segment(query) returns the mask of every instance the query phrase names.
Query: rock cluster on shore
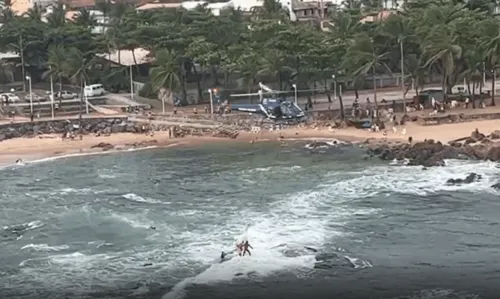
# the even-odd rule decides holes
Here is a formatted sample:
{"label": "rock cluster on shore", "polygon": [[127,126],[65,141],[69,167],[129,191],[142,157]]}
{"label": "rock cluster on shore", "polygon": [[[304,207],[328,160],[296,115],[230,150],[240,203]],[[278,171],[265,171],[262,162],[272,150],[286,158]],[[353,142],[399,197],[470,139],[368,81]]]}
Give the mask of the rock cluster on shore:
{"label": "rock cluster on shore", "polygon": [[412,144],[408,143],[390,144],[370,144],[368,141],[368,153],[372,156],[376,156],[383,160],[393,161],[391,160],[407,161],[407,165],[420,165],[425,167],[440,166],[445,166],[444,160],[449,159],[459,159],[482,160],[500,161],[500,142],[495,142],[495,140],[500,139],[500,131],[496,131],[487,136],[476,131],[472,132],[471,136],[452,141],[446,144],[432,140],[428,140]]}
{"label": "rock cluster on shore", "polygon": [[[172,137],[197,136],[209,136],[227,138],[236,138],[239,133],[235,130],[220,128],[202,129],[185,126],[150,125],[146,123],[133,122],[123,118],[95,118],[91,119],[82,119],[82,134],[109,135],[116,133],[145,133],[151,130],[156,131],[172,131]],[[0,141],[14,138],[27,137],[36,137],[37,135],[52,134],[60,134],[79,131],[78,120],[56,120],[52,121],[45,121],[29,123],[16,123],[0,125]]]}

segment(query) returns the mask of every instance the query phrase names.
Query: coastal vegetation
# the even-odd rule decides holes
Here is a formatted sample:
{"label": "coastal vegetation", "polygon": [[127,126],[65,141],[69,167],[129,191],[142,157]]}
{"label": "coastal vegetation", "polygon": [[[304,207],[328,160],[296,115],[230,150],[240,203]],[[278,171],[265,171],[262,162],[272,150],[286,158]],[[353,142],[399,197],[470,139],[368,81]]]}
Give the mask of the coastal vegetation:
{"label": "coastal vegetation", "polygon": [[[330,11],[328,20],[321,25],[290,21],[286,10],[273,0],[265,0],[263,8],[248,16],[236,9],[223,10],[220,16],[215,16],[201,6],[193,10],[176,9],[138,10],[125,4],[116,4],[103,0],[95,5],[109,22],[100,25],[89,11],[83,9],[70,20],[66,19],[66,8],[60,3],[48,14],[36,5],[23,16],[16,16],[7,6],[1,13],[3,24],[0,30],[0,50],[20,53],[22,59],[23,73],[41,74],[39,79],[73,83],[82,86],[87,83],[103,83],[108,90],[129,89],[128,67],[113,67],[97,55],[141,48],[150,51],[152,66],[144,73],[137,65],[130,68],[148,82],[142,91],[145,96],[154,97],[159,90],[178,93],[185,98],[189,81],[194,83],[202,100],[207,87],[229,86],[237,79],[250,91],[258,81],[274,82],[279,89],[291,89],[292,85],[315,87],[320,83],[331,101],[330,83],[334,75],[337,83],[351,89],[363,88],[365,80],[381,74],[387,74],[403,78],[405,90],[414,87],[418,94],[429,76],[440,76],[443,89],[449,92],[454,85],[465,82],[469,93],[473,96],[483,90],[483,76],[495,78],[497,69],[500,65],[500,21],[494,15],[494,8],[490,1],[428,0],[408,0],[398,10],[381,12],[378,1],[349,1],[344,5]],[[375,87],[373,100],[377,101]]]}

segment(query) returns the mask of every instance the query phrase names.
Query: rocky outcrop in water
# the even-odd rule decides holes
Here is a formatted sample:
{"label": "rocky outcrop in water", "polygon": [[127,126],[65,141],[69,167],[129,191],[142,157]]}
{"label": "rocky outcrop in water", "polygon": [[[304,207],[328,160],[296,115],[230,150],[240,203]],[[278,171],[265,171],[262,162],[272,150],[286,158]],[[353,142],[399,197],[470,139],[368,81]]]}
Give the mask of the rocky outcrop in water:
{"label": "rocky outcrop in water", "polygon": [[100,148],[104,150],[104,151],[113,149],[114,147],[114,145],[109,143],[103,142],[101,142],[93,146],[90,147],[93,148]]}
{"label": "rocky outcrop in water", "polygon": [[158,144],[158,141],[154,139],[153,140],[149,140],[145,141],[130,143],[125,145],[128,146],[135,148],[144,147],[154,146]]}
{"label": "rocky outcrop in water", "polygon": [[481,180],[482,176],[475,173],[471,173],[464,179],[459,178],[457,179],[450,179],[445,182],[449,185],[456,185],[469,184],[473,182]]}
{"label": "rocky outcrop in water", "polygon": [[238,133],[240,132],[231,130],[223,129],[219,129],[212,133],[212,137],[223,138],[228,138],[235,139],[240,134]]}
{"label": "rocky outcrop in water", "polygon": [[440,142],[436,142],[432,139],[412,144],[368,144],[368,153],[372,156],[376,156],[383,160],[391,161],[396,160],[402,161],[407,159],[409,165],[420,165],[425,167],[440,166],[445,166],[444,160],[449,159],[459,159],[482,160],[500,161],[500,143],[491,141],[493,134],[489,138],[475,130],[470,136],[453,141],[448,144],[443,144]]}
{"label": "rocky outcrop in water", "polygon": [[497,183],[493,185],[490,187],[498,190],[500,190],[500,183]]}

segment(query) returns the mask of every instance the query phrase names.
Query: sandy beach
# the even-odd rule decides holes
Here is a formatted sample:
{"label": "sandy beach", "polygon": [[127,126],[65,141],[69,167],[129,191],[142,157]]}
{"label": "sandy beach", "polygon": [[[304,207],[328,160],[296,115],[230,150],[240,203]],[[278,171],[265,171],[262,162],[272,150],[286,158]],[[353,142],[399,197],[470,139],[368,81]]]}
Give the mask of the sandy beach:
{"label": "sandy beach", "polygon": [[[445,143],[452,140],[467,136],[476,128],[484,134],[488,134],[500,128],[500,120],[484,120],[471,122],[433,126],[423,126],[413,123],[405,124],[406,134],[401,133],[402,126],[396,134],[390,126],[385,134],[381,132],[373,132],[353,128],[341,129],[330,129],[325,127],[311,128],[293,128],[277,131],[267,131],[256,134],[245,132],[240,133],[236,139],[193,136],[189,136],[181,138],[169,138],[168,132],[156,132],[154,136],[150,136],[142,134],[124,133],[119,133],[108,136],[98,136],[86,135],[82,140],[62,141],[59,135],[45,135],[34,138],[21,138],[6,140],[0,143],[0,165],[14,164],[16,160],[31,161],[51,157],[63,156],[75,154],[85,154],[111,152],[140,147],[137,144],[150,142],[156,140],[155,146],[159,147],[172,146],[199,146],[211,142],[258,142],[292,140],[337,139],[347,141],[358,141],[363,142],[368,139],[372,139],[380,141],[398,141],[407,142],[409,135],[416,141],[422,141],[426,139],[432,139]],[[91,148],[99,143],[108,143],[114,145],[116,149],[109,151],[105,151],[101,148]]]}

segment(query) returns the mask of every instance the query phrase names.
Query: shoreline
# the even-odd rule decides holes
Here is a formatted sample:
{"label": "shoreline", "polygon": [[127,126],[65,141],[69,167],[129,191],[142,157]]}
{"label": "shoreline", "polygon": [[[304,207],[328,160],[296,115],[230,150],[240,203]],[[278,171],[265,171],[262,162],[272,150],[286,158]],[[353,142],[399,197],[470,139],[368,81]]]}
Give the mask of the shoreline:
{"label": "shoreline", "polygon": [[[333,129],[326,127],[305,128],[297,127],[274,131],[264,131],[256,134],[248,132],[240,132],[235,139],[206,136],[188,136],[177,138],[169,138],[169,133],[164,131],[155,132],[154,136],[136,133],[115,133],[108,136],[99,136],[85,135],[82,140],[62,141],[59,135],[42,135],[32,138],[15,138],[0,142],[0,167],[15,165],[20,158],[23,162],[34,163],[41,160],[56,159],[89,155],[108,154],[157,148],[164,148],[186,146],[190,147],[202,146],[208,144],[228,142],[235,143],[276,142],[299,141],[319,141],[338,140],[346,142],[359,143],[365,142],[374,143],[406,143],[411,135],[414,142],[423,141],[428,138],[445,144],[452,140],[468,136],[477,128],[482,133],[489,134],[500,127],[500,120],[479,120],[473,122],[449,124],[427,127],[412,123],[405,124],[406,135],[401,133],[401,128],[395,133],[390,126],[385,132],[370,132],[366,130],[352,128],[340,129]],[[100,143],[108,144],[111,148],[99,147],[94,147]]]}
{"label": "shoreline", "polygon": [[[189,136],[178,138],[168,138],[168,132],[158,132],[153,136],[145,136],[144,134],[126,133],[116,133],[110,136],[101,137],[84,136],[83,140],[63,141],[57,136],[45,136],[45,138],[20,138],[8,140],[0,143],[0,168],[8,167],[17,165],[16,160],[22,160],[22,165],[67,158],[86,156],[102,155],[156,149],[164,149],[174,147],[197,147],[206,144],[235,143],[245,144],[265,142],[300,141],[315,141],[340,140],[340,138],[333,136],[325,136],[321,134],[317,134],[298,138],[279,138],[281,131],[276,131],[257,135],[251,134],[246,132],[242,133],[235,139],[206,136]],[[113,149],[108,149],[101,147],[92,147],[100,143],[104,143],[113,145]],[[122,141],[115,141],[119,139]]]}

